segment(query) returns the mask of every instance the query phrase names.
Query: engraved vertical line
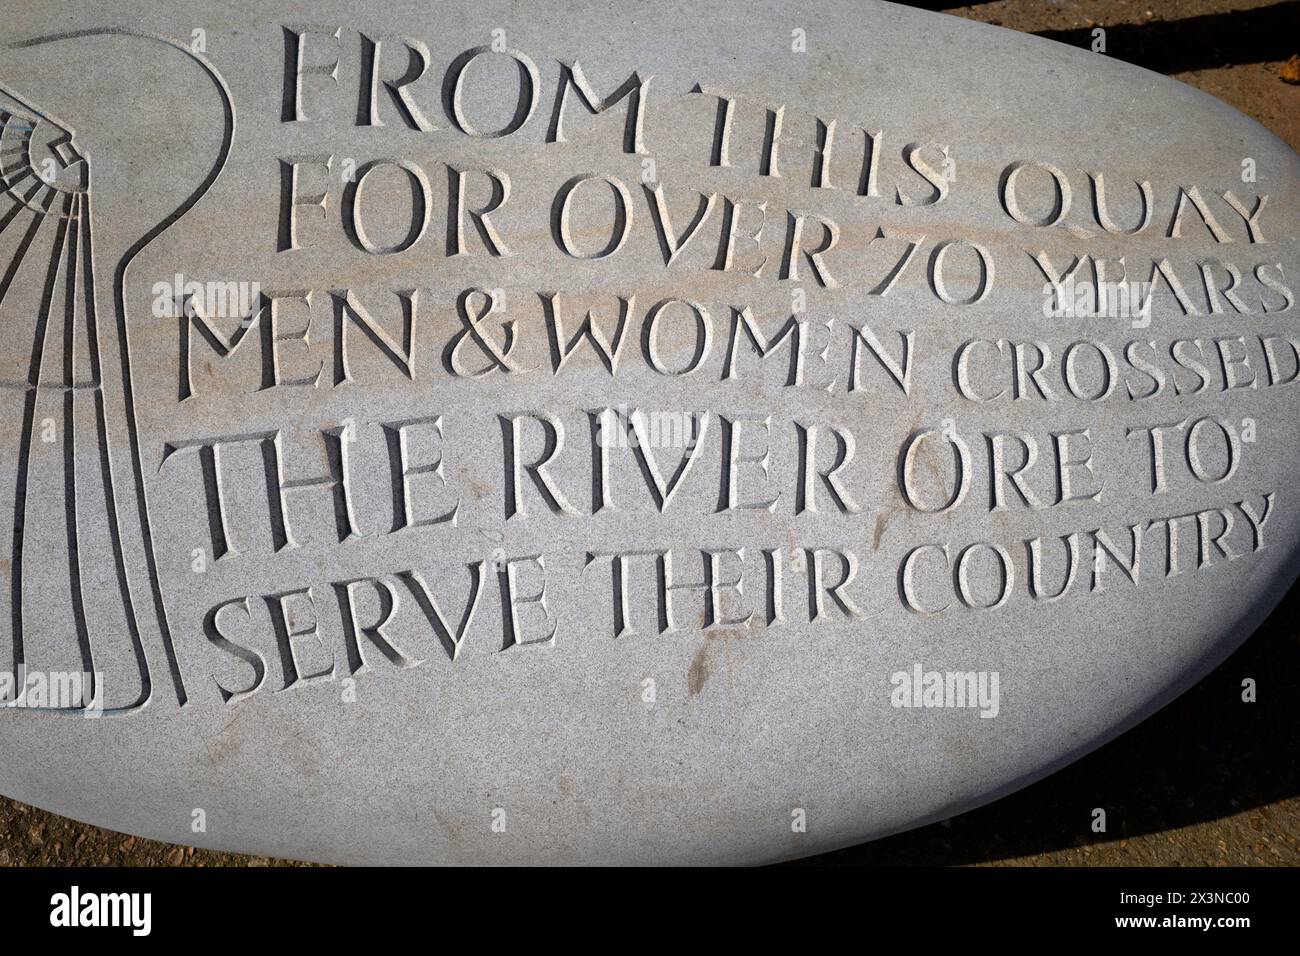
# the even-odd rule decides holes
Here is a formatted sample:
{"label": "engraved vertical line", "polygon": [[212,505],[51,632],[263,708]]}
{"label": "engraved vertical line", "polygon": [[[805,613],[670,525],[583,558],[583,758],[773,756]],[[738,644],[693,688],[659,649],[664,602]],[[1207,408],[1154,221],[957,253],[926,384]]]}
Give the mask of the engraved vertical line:
{"label": "engraved vertical line", "polygon": [[76,380],[75,353],[75,327],[77,319],[77,269],[79,246],[81,196],[77,197],[70,202],[73,207],[69,232],[63,338],[63,414],[64,502],[69,568],[69,586],[77,639],[82,660],[84,674],[88,675],[89,699],[83,698],[83,708],[96,699],[95,669],[85,614],[77,508],[76,465],[75,384]]}
{"label": "engraved vertical line", "polygon": [[[60,219],[34,337],[24,407],[23,423],[20,432],[20,444],[16,483],[11,574],[11,607],[14,648],[14,667],[21,674],[25,663],[23,624],[24,597],[23,592],[24,542],[28,476],[35,408],[51,304],[58,277],[68,225],[66,217]],[[44,211],[37,219],[29,233],[32,237],[45,215]],[[46,213],[54,198],[52,193],[46,206]],[[71,197],[65,197],[65,204],[71,202]]]}
{"label": "engraved vertical line", "polygon": [[216,162],[196,191],[174,212],[160,222],[129,249],[114,271],[114,291],[124,398],[126,405],[126,423],[134,484],[134,496],[142,532],[147,570],[154,608],[178,703],[183,707],[188,700],[173,641],[159,578],[143,472],[143,464],[136,418],[125,301],[125,274],[134,259],[160,235],[181,219],[216,182],[229,157],[234,137],[236,120],[230,90],[222,77],[206,60],[184,46],[164,38],[153,37],[170,44],[193,58],[218,88],[225,113],[222,144]]}
{"label": "engraved vertical line", "polygon": [[94,395],[99,452],[106,510],[117,578],[125,615],[141,679],[141,693],[137,701],[121,709],[128,712],[148,703],[152,696],[152,680],[130,589],[123,550],[107,430],[107,418],[104,397],[98,323],[98,310],[94,276],[93,231],[89,197],[83,197],[84,211],[83,229],[86,276],[86,296],[88,351],[92,378],[95,383]]}

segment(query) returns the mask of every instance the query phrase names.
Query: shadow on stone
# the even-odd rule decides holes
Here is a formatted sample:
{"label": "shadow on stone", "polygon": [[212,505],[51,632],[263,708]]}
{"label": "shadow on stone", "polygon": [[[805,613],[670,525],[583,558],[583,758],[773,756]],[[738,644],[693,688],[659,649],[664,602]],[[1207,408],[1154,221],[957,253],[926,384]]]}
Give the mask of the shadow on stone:
{"label": "shadow on stone", "polygon": [[[1254,9],[1211,14],[1137,24],[1104,25],[1107,55],[1164,74],[1239,64],[1281,61],[1296,53],[1296,39],[1300,34],[1300,0],[1288,1]],[[1093,26],[1072,29],[1039,31],[1034,35],[1089,50],[1093,42]]]}

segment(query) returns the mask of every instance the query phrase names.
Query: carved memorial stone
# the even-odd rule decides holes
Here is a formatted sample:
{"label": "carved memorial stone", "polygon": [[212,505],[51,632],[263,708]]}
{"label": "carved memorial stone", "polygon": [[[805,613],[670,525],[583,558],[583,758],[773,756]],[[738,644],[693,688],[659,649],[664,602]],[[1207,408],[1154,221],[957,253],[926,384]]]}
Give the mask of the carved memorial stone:
{"label": "carved memorial stone", "polygon": [[934,14],[868,4],[382,2],[3,3],[0,55],[0,691],[0,791],[117,830],[188,844],[336,862],[749,862],[809,854],[945,818],[1046,775],[1144,719],[1224,659],[1275,605],[1297,574],[1300,362],[1300,158],[1271,134],[1209,96],[1106,56]]}

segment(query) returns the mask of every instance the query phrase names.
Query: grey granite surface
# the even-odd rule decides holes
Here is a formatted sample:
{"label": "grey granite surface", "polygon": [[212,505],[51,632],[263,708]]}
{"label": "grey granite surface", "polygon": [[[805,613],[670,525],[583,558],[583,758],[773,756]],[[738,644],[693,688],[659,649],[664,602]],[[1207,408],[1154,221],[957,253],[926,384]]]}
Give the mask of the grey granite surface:
{"label": "grey granite surface", "polygon": [[340,862],[751,862],[800,856],[941,819],[1019,788],[1122,732],[1188,687],[1250,634],[1295,578],[1299,511],[1294,505],[1299,159],[1269,132],[1210,97],[1103,55],[888,5],[678,4],[321,4],[4,4],[7,45],[0,49],[0,319],[7,331],[0,372],[0,672],[11,676],[0,715],[0,791],[114,829],[200,846]]}

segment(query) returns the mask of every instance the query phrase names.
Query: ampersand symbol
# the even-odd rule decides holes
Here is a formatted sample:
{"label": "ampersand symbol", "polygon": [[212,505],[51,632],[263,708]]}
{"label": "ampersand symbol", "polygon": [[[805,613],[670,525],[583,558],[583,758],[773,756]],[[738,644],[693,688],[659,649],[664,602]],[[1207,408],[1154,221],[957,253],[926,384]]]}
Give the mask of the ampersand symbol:
{"label": "ampersand symbol", "polygon": [[[463,327],[449,341],[444,353],[444,364],[451,374],[463,377],[478,378],[496,369],[506,372],[525,371],[509,359],[515,345],[515,319],[510,319],[501,324],[504,335],[504,344],[500,349],[494,340],[484,333],[482,322],[496,309],[496,296],[491,291],[472,288],[461,293],[457,303],[457,308]],[[468,370],[460,359],[461,348],[471,339],[489,360],[486,366],[477,370]],[[470,298],[475,295],[483,296],[484,302],[483,307],[472,312]]]}

